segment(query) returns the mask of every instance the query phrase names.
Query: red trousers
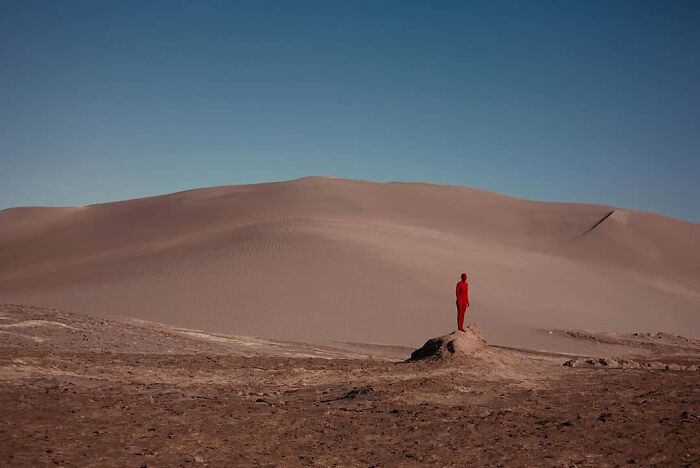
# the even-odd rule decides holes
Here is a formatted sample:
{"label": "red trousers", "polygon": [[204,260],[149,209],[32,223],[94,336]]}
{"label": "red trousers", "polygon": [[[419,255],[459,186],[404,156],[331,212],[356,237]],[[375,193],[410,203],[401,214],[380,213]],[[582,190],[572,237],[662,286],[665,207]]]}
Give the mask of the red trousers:
{"label": "red trousers", "polygon": [[457,309],[458,313],[457,316],[457,320],[458,330],[463,331],[464,331],[464,321],[467,307],[466,303],[463,303],[457,302]]}

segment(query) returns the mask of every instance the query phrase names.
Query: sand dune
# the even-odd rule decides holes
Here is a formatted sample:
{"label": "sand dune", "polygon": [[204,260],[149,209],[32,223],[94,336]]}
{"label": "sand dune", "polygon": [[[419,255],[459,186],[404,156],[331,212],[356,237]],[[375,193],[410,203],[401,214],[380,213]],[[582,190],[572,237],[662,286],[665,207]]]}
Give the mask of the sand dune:
{"label": "sand dune", "polygon": [[454,327],[453,287],[461,270],[469,273],[472,301],[467,321],[479,323],[491,343],[550,350],[562,346],[557,337],[540,329],[584,329],[616,332],[662,331],[700,338],[700,225],[651,214],[595,205],[533,202],[467,188],[407,183],[379,183],[331,178],[312,177],[286,182],[202,189],[149,198],[72,208],[15,208],[0,212],[0,302],[32,304],[100,315],[120,315],[213,332],[313,342],[348,341],[418,346],[429,336],[442,335]]}

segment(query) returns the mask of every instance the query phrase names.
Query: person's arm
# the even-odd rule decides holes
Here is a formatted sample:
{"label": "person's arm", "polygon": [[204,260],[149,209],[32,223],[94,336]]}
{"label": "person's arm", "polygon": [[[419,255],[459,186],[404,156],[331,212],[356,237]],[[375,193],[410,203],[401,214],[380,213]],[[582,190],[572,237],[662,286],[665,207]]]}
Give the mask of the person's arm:
{"label": "person's arm", "polygon": [[460,287],[460,283],[457,283],[455,292],[456,296],[456,299],[458,302],[459,298],[459,293]]}
{"label": "person's arm", "polygon": [[469,307],[470,303],[469,302],[469,291],[468,284],[466,284],[465,287],[466,302],[466,306]]}

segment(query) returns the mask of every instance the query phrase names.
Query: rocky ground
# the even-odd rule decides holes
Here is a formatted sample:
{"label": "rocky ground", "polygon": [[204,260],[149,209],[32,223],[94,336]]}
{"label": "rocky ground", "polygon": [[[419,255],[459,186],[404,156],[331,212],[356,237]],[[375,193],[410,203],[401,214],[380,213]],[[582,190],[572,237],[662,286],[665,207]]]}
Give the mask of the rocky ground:
{"label": "rocky ground", "polygon": [[[91,318],[53,310],[5,305],[0,310],[0,466],[191,466],[610,466],[628,465],[697,466],[700,462],[700,347],[696,341],[665,335],[596,335],[577,332],[577,339],[613,341],[637,352],[613,359],[609,356],[566,356],[504,349],[479,344],[480,335],[475,327],[463,336],[448,335],[413,362],[403,362],[412,350],[358,344],[329,347],[209,334],[134,321]],[[598,358],[611,362],[633,362],[639,365],[601,365]]]}

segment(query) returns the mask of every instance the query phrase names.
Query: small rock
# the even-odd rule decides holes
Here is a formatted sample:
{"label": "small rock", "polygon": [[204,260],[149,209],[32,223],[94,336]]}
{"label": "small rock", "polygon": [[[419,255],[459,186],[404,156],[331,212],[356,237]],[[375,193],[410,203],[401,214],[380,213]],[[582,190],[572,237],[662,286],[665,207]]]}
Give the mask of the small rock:
{"label": "small rock", "polygon": [[374,388],[370,386],[364,386],[366,387],[355,388],[351,390],[341,397],[341,399],[354,399],[359,396],[368,395],[374,393]]}

